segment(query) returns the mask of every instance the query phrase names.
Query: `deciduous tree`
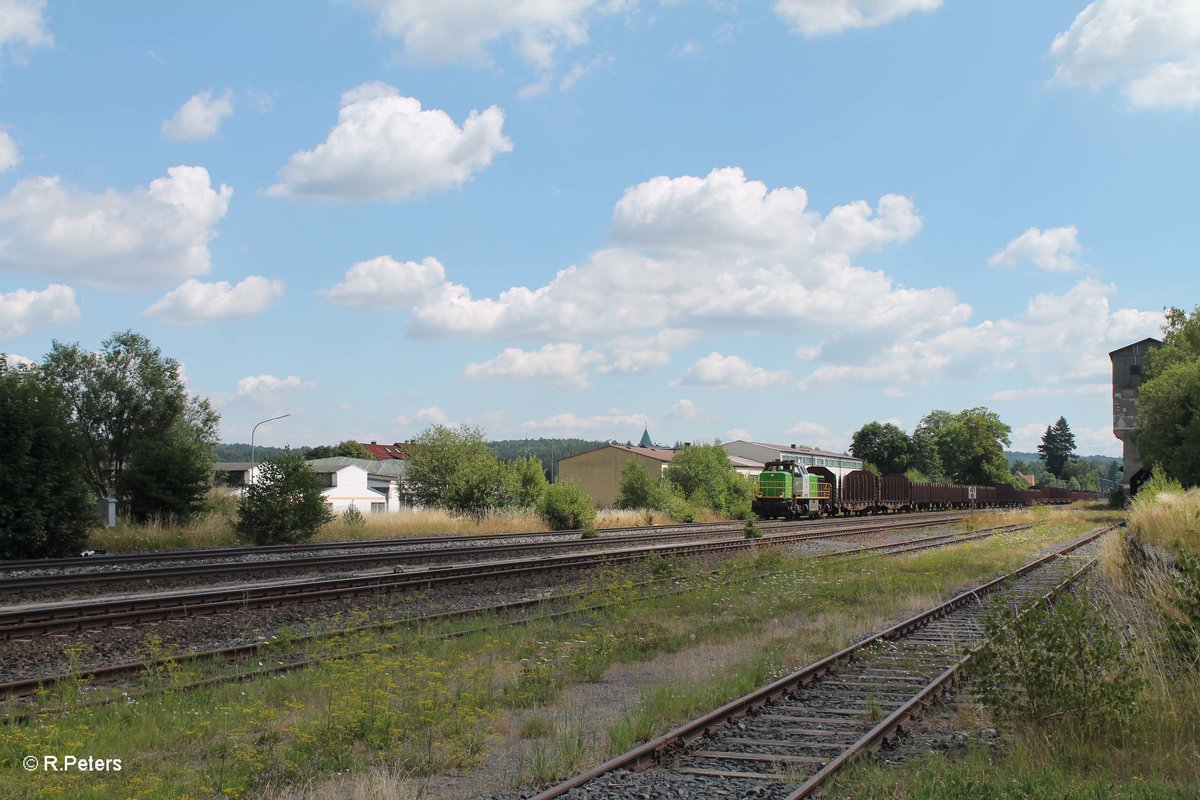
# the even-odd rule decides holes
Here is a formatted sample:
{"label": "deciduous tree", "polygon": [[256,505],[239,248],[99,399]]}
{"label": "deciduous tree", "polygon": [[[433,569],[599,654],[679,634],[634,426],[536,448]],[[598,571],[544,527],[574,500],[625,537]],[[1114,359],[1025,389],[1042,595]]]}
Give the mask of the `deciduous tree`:
{"label": "deciduous tree", "polygon": [[[180,365],[141,335],[128,330],[108,337],[97,352],[83,350],[78,344],[66,345],[56,341],[42,363],[42,373],[60,386],[71,408],[72,421],[79,434],[86,476],[96,496],[105,496],[110,486],[117,488],[119,501],[127,508],[137,506],[139,513],[171,515],[190,504],[189,498],[206,487],[211,474],[211,448],[215,442],[218,417],[206,399],[188,395],[180,371]],[[166,498],[161,490],[157,494],[133,496],[148,486],[146,480],[117,480],[123,471],[143,454],[159,470],[172,470],[194,476],[196,481],[180,487],[184,495]],[[205,443],[210,455],[205,470],[193,470],[197,453],[191,449],[162,448],[162,444],[187,427],[186,439]]]}
{"label": "deciduous tree", "polygon": [[90,528],[98,524],[97,512],[80,455],[81,443],[70,421],[71,408],[59,387],[33,368],[10,366],[0,354],[0,525],[0,559],[35,558],[77,554],[85,542]]}
{"label": "deciduous tree", "polygon": [[374,456],[360,443],[355,440],[345,440],[335,445],[321,445],[310,448],[304,453],[305,459],[310,460],[333,457],[343,457],[374,460]]}
{"label": "deciduous tree", "polygon": [[442,425],[434,425],[424,430],[413,439],[405,467],[405,485],[417,504],[425,506],[448,507],[448,488],[457,472],[469,465],[495,459],[485,441],[483,431],[477,427],[454,428]]}
{"label": "deciduous tree", "polygon": [[852,455],[876,466],[882,474],[903,473],[911,466],[912,440],[905,432],[892,423],[869,422],[853,434],[850,450]]}
{"label": "deciduous tree", "polygon": [[1200,358],[1173,363],[1152,379],[1141,385],[1138,401],[1138,421],[1137,444],[1144,462],[1164,470],[1167,476],[1187,486],[1200,485]]}
{"label": "deciduous tree", "polygon": [[1010,444],[1011,427],[1001,421],[998,415],[983,406],[964,410],[952,415],[944,411],[933,411],[919,424],[917,433],[931,441],[946,477],[957,483],[968,484],[1007,483],[1015,485],[1017,480],[1013,475],[1003,454],[1004,447]]}
{"label": "deciduous tree", "polygon": [[1200,306],[1188,314],[1179,308],[1166,308],[1162,347],[1149,352],[1146,379],[1139,391],[1136,441],[1144,463],[1161,469],[1170,477],[1187,486],[1200,485]]}

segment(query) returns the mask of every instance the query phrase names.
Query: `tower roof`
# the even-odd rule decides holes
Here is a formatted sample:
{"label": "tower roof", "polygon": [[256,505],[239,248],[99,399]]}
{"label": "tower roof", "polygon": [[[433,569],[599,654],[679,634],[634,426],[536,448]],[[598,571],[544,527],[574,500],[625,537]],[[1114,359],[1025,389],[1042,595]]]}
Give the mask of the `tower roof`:
{"label": "tower roof", "polygon": [[653,447],[652,441],[648,433],[648,429],[644,428],[643,433],[638,445],[640,447]]}

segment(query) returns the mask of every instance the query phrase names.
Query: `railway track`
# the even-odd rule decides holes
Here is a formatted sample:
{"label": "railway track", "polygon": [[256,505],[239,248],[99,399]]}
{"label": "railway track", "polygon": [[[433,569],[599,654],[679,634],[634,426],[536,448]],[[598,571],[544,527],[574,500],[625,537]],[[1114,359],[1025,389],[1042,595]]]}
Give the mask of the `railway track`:
{"label": "railway track", "polygon": [[1034,527],[1030,524],[1017,524],[991,527],[973,533],[963,534],[955,533],[935,535],[921,539],[873,545],[819,554],[811,556],[816,559],[839,557],[856,557],[867,558],[879,555],[913,552],[987,538],[997,534],[1029,529]]}
{"label": "railway track", "polygon": [[[605,604],[556,608],[585,597],[587,592],[570,592],[566,594],[518,601],[490,606],[442,612],[345,628],[334,632],[304,635],[290,639],[293,644],[317,641],[330,636],[417,626],[483,617],[489,615],[518,615],[535,609],[541,611],[536,619],[548,619],[602,609]],[[0,682],[0,699],[11,701],[33,697],[63,683],[81,684],[98,681],[111,681],[163,666],[152,659],[81,670],[71,673]],[[867,552],[878,555],[946,546],[1031,527],[1027,525],[1006,525],[984,530],[974,534],[936,535],[923,540],[887,544],[821,554],[813,557],[857,556]],[[243,681],[298,669],[324,660],[325,656],[307,653],[295,658],[257,669],[203,679],[172,687],[178,690],[189,690],[217,684]],[[254,657],[270,649],[272,643],[262,641],[204,651],[197,651],[170,657],[168,661],[177,666],[219,659],[234,661]],[[675,582],[672,577],[639,582],[632,588],[645,589],[644,600],[687,590],[674,587],[664,590],[655,590],[656,585]],[[73,705],[72,708],[99,706],[121,701],[147,692],[132,688],[117,697],[103,697]],[[24,720],[36,713],[46,713],[45,709],[34,711],[27,708],[14,711],[0,719],[0,724]],[[465,635],[480,628],[475,627],[439,635],[445,637]],[[518,616],[509,619],[505,624],[522,624],[531,618]],[[372,652],[388,644],[365,649],[362,653]]]}
{"label": "railway track", "polygon": [[[727,537],[742,530],[740,525],[723,524],[702,528],[641,530],[593,539],[580,539],[576,530],[569,537],[557,536],[543,540],[493,543],[494,537],[476,539],[474,544],[461,545],[455,540],[442,540],[436,549],[425,542],[419,550],[407,542],[391,541],[392,548],[379,552],[375,542],[364,552],[323,555],[330,548],[323,548],[314,555],[298,555],[299,551],[292,551],[291,557],[265,560],[188,563],[165,566],[128,566],[124,568],[61,573],[22,575],[0,578],[0,599],[11,600],[31,594],[59,592],[116,585],[131,587],[175,580],[212,579],[235,580],[281,572],[323,570],[343,570],[354,567],[398,567],[492,557],[497,559],[531,553],[551,553],[584,550],[595,551],[607,548],[692,540],[702,537]],[[817,536],[842,531],[849,535],[875,529],[886,523],[846,519],[827,521],[815,529],[807,523],[786,522],[769,525],[767,530],[790,531],[799,529]],[[927,525],[932,521],[953,522],[962,519],[966,514],[899,516],[885,526],[890,530]],[[503,535],[505,540],[518,536]]]}
{"label": "railway track", "polygon": [[136,625],[161,620],[346,598],[367,597],[403,591],[422,591],[463,582],[517,578],[557,570],[576,570],[637,561],[652,555],[688,556],[732,554],[765,545],[784,545],[824,538],[835,538],[921,527],[924,523],[898,517],[898,522],[882,525],[878,522],[841,527],[833,531],[799,531],[775,534],[755,541],[741,537],[702,542],[644,544],[591,553],[540,554],[524,558],[417,567],[400,571],[382,570],[367,574],[310,580],[278,582],[226,588],[93,599],[63,603],[47,603],[10,606],[0,611],[0,641],[121,625]]}
{"label": "railway track", "polygon": [[[520,539],[579,540],[580,530],[565,530],[461,535],[451,534],[306,543],[300,544],[225,547],[104,554],[74,557],[13,560],[0,560],[0,578],[17,573],[47,571],[58,573],[77,569],[89,571],[102,567],[119,569],[125,566],[158,562],[175,564],[181,562],[249,558],[260,558],[264,556],[297,557],[340,550],[399,550],[498,543]],[[715,523],[675,523],[664,525],[613,527],[599,530],[602,539],[616,538],[626,534],[641,534],[687,532],[731,532],[742,528],[741,522],[719,522]],[[759,521],[759,526],[765,529],[792,528],[799,525],[813,527],[833,526],[862,519],[858,517],[838,517],[806,521]],[[963,518],[971,512],[943,512],[906,513],[905,518],[924,520]]]}
{"label": "railway track", "polygon": [[724,706],[639,747],[537,794],[533,800],[616,798],[735,797],[774,800],[799,800],[817,790],[833,773],[863,753],[879,747],[956,680],[972,651],[983,643],[982,619],[987,594],[1003,586],[1022,601],[1048,597],[1080,577],[1095,562],[1100,538],[1113,527],[1099,529],[1019,569],[894,626]]}

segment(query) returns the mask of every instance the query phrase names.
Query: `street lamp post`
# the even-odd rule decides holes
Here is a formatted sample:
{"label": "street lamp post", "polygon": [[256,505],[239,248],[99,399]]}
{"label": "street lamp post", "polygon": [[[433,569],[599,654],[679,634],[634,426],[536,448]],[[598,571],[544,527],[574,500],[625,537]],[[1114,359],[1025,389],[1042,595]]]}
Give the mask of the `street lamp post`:
{"label": "street lamp post", "polygon": [[254,483],[255,475],[255,446],[254,439],[257,427],[268,422],[291,416],[291,412],[285,414],[260,421],[252,428],[251,445],[251,462],[249,474],[249,481]]}

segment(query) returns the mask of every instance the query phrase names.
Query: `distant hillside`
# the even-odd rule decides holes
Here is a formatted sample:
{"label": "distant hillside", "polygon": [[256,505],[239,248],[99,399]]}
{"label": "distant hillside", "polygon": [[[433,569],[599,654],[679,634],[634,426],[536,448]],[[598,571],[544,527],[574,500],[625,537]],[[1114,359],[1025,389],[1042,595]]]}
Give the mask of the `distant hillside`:
{"label": "distant hillside", "polygon": [[[557,476],[557,463],[559,459],[601,447],[609,443],[604,441],[569,438],[540,438],[536,439],[501,440],[487,443],[497,457],[503,460],[514,460],[522,456],[531,454],[538,457],[547,473],[553,478]],[[214,446],[214,461],[249,462],[252,447],[247,443],[222,443]],[[255,445],[255,459],[261,461],[282,452],[286,448]],[[304,446],[291,449],[305,451]]]}
{"label": "distant hillside", "polygon": [[559,459],[601,447],[609,443],[605,441],[588,440],[572,438],[540,438],[534,439],[504,440],[489,442],[489,446],[501,460],[513,460],[525,455],[533,454],[541,460],[544,470],[554,479],[557,475],[557,465]]}
{"label": "distant hillside", "polygon": [[[249,462],[251,457],[251,445],[247,443],[222,443],[214,446],[214,460],[221,462]],[[283,452],[287,448],[256,445],[254,447],[254,454],[256,461],[260,461]]]}
{"label": "distant hillside", "polygon": [[[1036,452],[1005,451],[1004,454],[1010,466],[1017,461],[1023,461],[1027,463],[1040,463],[1040,454]],[[1079,460],[1102,467],[1106,467],[1111,463],[1115,462],[1119,464],[1122,460],[1122,458],[1102,455],[1078,456]]]}

